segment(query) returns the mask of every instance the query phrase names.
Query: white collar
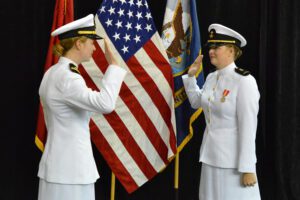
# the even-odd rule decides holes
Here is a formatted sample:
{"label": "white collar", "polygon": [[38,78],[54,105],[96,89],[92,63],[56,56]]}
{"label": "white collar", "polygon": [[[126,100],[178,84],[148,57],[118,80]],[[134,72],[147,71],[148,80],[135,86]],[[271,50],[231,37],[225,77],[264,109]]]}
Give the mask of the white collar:
{"label": "white collar", "polygon": [[221,69],[217,70],[217,74],[220,75],[224,75],[229,73],[235,69],[236,67],[235,62],[232,62],[232,63],[225,67]]}
{"label": "white collar", "polygon": [[72,60],[68,58],[61,56],[58,61],[60,63],[71,63],[75,65],[77,68],[78,65]]}

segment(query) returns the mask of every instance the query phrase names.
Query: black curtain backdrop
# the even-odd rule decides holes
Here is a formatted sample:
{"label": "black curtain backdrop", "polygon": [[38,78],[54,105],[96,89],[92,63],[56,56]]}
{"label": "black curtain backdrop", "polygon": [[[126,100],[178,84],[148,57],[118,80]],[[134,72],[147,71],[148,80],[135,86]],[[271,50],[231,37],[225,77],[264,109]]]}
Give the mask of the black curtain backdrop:
{"label": "black curtain backdrop", "polygon": [[[257,171],[262,200],[300,200],[300,137],[299,100],[300,43],[299,39],[300,33],[300,0],[198,0],[197,4],[202,44],[207,40],[207,29],[210,23],[221,23],[234,29],[244,35],[248,42],[243,52],[243,56],[236,62],[238,66],[250,70],[257,81],[261,95],[260,103],[259,122],[257,134]],[[18,0],[1,2],[0,11],[1,29],[0,33],[2,45],[1,54],[1,102],[3,109],[1,120],[1,142],[0,146],[1,170],[0,200],[32,200],[37,199],[38,184],[37,172],[41,153],[34,144],[35,129],[39,99],[38,94],[38,88],[43,74],[43,70],[49,39],[55,0]],[[180,181],[179,200],[198,200],[198,191],[201,166],[198,162],[199,148],[201,142],[203,129],[203,120],[199,119],[194,125],[195,133],[193,138],[182,151],[180,157]],[[116,187],[116,200],[170,200],[175,199],[173,186],[174,172],[174,163],[171,163],[164,171],[131,195],[127,194],[117,180]],[[95,149],[94,153],[101,177],[96,184],[96,200],[110,199],[110,180],[111,172],[101,155]],[[101,0],[74,0],[75,20],[90,13],[95,13],[101,4]],[[157,29],[161,32],[166,0],[148,0]],[[213,70],[209,63],[207,53],[204,48],[204,70],[206,75]]]}

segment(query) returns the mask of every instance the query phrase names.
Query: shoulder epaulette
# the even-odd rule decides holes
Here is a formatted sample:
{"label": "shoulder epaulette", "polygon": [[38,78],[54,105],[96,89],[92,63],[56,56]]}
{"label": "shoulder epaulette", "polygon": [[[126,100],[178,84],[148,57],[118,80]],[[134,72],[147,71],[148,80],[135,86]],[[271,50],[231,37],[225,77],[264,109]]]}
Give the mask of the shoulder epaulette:
{"label": "shoulder epaulette", "polygon": [[79,72],[78,67],[71,63],[69,65],[70,69],[72,72],[80,74],[80,70]]}
{"label": "shoulder epaulette", "polygon": [[235,70],[235,72],[243,76],[246,76],[250,74],[250,71],[248,71],[238,67],[236,67]]}

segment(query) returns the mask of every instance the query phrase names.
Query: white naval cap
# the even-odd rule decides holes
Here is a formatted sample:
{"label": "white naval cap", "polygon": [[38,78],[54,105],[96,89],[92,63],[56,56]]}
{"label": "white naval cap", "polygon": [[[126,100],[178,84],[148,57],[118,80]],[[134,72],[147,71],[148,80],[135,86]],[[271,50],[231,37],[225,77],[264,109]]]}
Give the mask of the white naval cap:
{"label": "white naval cap", "polygon": [[209,33],[209,38],[207,42],[208,47],[209,46],[213,45],[228,44],[233,44],[237,46],[238,47],[244,47],[247,43],[246,39],[240,34],[237,32],[227,27],[220,24],[211,24],[208,29]]}
{"label": "white naval cap", "polygon": [[60,27],[52,32],[51,35],[52,36],[58,36],[60,40],[68,38],[76,37],[81,36],[85,36],[92,39],[101,39],[101,37],[96,34],[94,20],[94,15],[92,14],[90,14],[85,17],[77,20],[76,20],[65,25]]}

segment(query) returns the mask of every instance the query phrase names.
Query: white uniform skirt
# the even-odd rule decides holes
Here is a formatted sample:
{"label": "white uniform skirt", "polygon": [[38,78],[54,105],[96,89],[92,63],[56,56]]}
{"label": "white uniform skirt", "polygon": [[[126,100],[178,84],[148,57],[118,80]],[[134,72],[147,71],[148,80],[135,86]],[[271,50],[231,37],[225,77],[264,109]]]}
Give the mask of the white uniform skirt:
{"label": "white uniform skirt", "polygon": [[54,183],[48,182],[43,179],[40,179],[39,184],[38,200],[95,200],[95,194],[94,183],[90,184],[64,184]]}
{"label": "white uniform skirt", "polygon": [[201,177],[200,181],[199,198],[201,200],[261,200],[260,195],[259,188],[257,183],[252,187],[246,187],[241,184],[241,173],[234,169],[230,169],[214,167],[206,164],[202,162]]}

